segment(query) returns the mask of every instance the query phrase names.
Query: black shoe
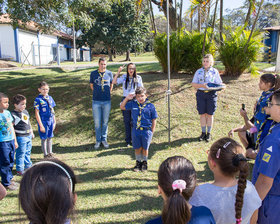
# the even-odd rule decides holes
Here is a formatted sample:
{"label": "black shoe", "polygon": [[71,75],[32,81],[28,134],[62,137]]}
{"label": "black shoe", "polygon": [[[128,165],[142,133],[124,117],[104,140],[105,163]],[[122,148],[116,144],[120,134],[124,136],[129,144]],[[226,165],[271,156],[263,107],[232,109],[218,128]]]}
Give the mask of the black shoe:
{"label": "black shoe", "polygon": [[206,142],[209,142],[211,140],[211,136],[210,133],[207,133],[205,139]]}
{"label": "black shoe", "polygon": [[199,142],[200,141],[206,140],[206,135],[207,137],[206,133],[202,132],[202,133],[199,138]]}
{"label": "black shoe", "polygon": [[146,172],[148,168],[147,163],[147,161],[143,161],[142,164],[141,170],[142,172]]}
{"label": "black shoe", "polygon": [[142,163],[141,162],[137,160],[136,163],[136,165],[133,170],[136,172],[138,172],[142,170]]}

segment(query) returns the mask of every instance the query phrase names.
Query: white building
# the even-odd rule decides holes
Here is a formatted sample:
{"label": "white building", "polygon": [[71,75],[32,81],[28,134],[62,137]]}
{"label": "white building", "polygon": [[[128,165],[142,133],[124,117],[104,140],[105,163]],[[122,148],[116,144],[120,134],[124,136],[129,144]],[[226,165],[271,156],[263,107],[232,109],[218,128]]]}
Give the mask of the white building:
{"label": "white building", "polygon": [[[67,61],[73,60],[73,37],[65,33],[58,31],[51,32],[50,34],[44,34],[37,28],[35,23],[31,22],[27,23],[25,27],[21,26],[14,29],[11,24],[11,19],[10,21],[8,14],[3,14],[5,15],[0,16],[0,59],[7,59],[19,62],[24,64],[39,65],[44,65],[49,64],[55,62]],[[77,49],[77,61],[90,61],[90,49],[86,47],[81,47],[83,48]]]}

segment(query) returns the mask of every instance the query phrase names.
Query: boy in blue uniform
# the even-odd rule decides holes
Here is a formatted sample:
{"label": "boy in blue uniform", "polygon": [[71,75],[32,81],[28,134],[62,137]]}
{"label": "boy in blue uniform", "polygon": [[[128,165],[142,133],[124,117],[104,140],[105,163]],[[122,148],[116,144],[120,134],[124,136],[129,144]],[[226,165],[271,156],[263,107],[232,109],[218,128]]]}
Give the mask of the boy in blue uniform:
{"label": "boy in blue uniform", "polygon": [[[157,113],[155,107],[147,98],[146,89],[142,87],[138,87],[135,91],[135,94],[129,94],[122,102],[120,106],[121,110],[131,110],[133,127],[132,132],[132,143],[134,150],[135,148],[136,165],[133,170],[137,172],[140,171],[147,171],[147,165],[148,151],[156,125]],[[132,100],[135,95],[137,99]]]}
{"label": "boy in blue uniform", "polygon": [[[260,143],[260,149],[258,154],[256,158],[255,164],[253,170],[252,181],[256,188],[261,199],[263,200],[262,205],[259,210],[258,221],[259,224],[265,224],[278,223],[280,219],[280,215],[279,211],[280,207],[280,162],[279,164],[280,156],[280,100],[280,91],[276,91],[272,96],[272,100],[268,103],[269,111],[268,111],[271,117],[274,122],[272,123],[269,131],[267,135]],[[257,214],[253,214],[252,220],[256,221],[257,217]]]}
{"label": "boy in blue uniform", "polygon": [[12,170],[14,162],[14,156],[15,150],[18,146],[15,136],[15,134],[13,126],[13,118],[10,112],[7,110],[9,106],[9,101],[8,97],[4,93],[0,93],[0,166],[1,182],[3,186],[10,190],[16,190],[18,187],[16,183],[10,180],[13,178]]}
{"label": "boy in blue uniform", "polygon": [[[191,83],[194,88],[197,89],[196,97],[197,103],[197,109],[200,116],[200,122],[202,133],[199,138],[199,141],[206,140],[208,143],[212,137],[210,135],[213,124],[213,116],[215,112],[217,105],[217,92],[214,90],[208,90],[207,84],[222,84],[221,78],[217,69],[213,68],[214,60],[212,54],[208,54],[203,57],[203,67],[197,70]],[[207,134],[206,131],[206,125],[207,127]]]}
{"label": "boy in blue uniform", "polygon": [[42,150],[44,154],[44,157],[52,157],[52,137],[54,136],[53,132],[56,126],[56,122],[54,110],[53,108],[56,106],[55,102],[52,97],[48,95],[49,91],[49,87],[47,83],[43,81],[43,82],[40,83],[38,90],[40,93],[36,98],[34,102],[35,115],[38,125],[38,130],[41,141]]}

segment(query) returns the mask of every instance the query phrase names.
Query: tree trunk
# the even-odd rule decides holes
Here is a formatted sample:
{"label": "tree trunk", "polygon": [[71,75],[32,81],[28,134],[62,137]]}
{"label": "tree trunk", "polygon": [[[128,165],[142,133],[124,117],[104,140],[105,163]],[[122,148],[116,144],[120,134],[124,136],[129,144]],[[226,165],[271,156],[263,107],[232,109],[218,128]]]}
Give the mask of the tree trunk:
{"label": "tree trunk", "polygon": [[223,44],[223,35],[222,37],[223,31],[223,0],[220,0],[220,43]]}
{"label": "tree trunk", "polygon": [[214,15],[212,23],[212,29],[210,39],[210,44],[212,42],[213,38],[214,31],[215,27],[215,23],[217,10],[218,0],[216,0],[214,12]]}
{"label": "tree trunk", "polygon": [[109,59],[109,61],[113,61],[111,47],[109,46],[107,46],[108,53]]}
{"label": "tree trunk", "polygon": [[204,56],[205,52],[206,37],[207,33],[208,24],[210,12],[211,5],[209,1],[207,16],[206,23],[206,25],[204,33],[204,39],[203,43],[202,56]]}
{"label": "tree trunk", "polygon": [[180,12],[179,23],[179,27],[177,28],[181,29],[182,27],[182,12],[183,4],[183,0],[181,0],[180,8]]}
{"label": "tree trunk", "polygon": [[191,15],[191,24],[190,31],[194,30],[193,29],[193,15]]}
{"label": "tree trunk", "polygon": [[201,8],[199,4],[197,11],[198,9],[198,29],[197,27],[199,34],[201,31]]}
{"label": "tree trunk", "polygon": [[154,32],[154,36],[158,35],[157,34],[157,31],[155,23],[154,15],[152,5],[151,0],[149,0],[149,7],[150,15],[152,26],[152,28]]}
{"label": "tree trunk", "polygon": [[251,30],[250,34],[244,49],[244,52],[246,52],[250,41],[256,25],[256,23],[258,19],[261,9],[261,8],[263,4],[264,0],[261,0],[261,1],[257,14]]}
{"label": "tree trunk", "polygon": [[126,53],[126,57],[125,61],[131,61],[130,56],[130,50],[127,50]]}
{"label": "tree trunk", "polygon": [[244,28],[246,28],[249,23],[251,13],[252,9],[252,4],[250,0],[249,2],[249,6],[248,10],[244,23]]}
{"label": "tree trunk", "polygon": [[[172,30],[175,31],[177,30],[177,14],[174,7],[173,7],[171,3],[170,5],[170,0],[169,3],[169,23]],[[165,17],[167,17],[167,11],[166,4],[166,0],[163,0],[162,3],[162,7]],[[159,6],[161,5],[161,2],[156,0],[151,0],[153,3]]]}

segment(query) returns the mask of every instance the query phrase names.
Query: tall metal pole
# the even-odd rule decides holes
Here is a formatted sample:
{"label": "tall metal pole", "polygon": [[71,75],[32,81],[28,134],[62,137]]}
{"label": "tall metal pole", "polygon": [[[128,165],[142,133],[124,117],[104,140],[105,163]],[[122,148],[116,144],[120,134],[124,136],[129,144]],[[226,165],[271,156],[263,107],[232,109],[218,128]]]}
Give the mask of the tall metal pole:
{"label": "tall metal pole", "polygon": [[74,19],[73,20],[73,59],[75,65],[76,63],[76,41],[75,32]]}
{"label": "tall metal pole", "polygon": [[170,49],[169,32],[169,0],[166,0],[167,10],[167,57],[168,65],[167,63],[168,73],[168,88],[167,92],[168,104],[168,137],[169,147],[170,145],[171,140],[170,127],[170,96],[171,92],[170,87]]}

